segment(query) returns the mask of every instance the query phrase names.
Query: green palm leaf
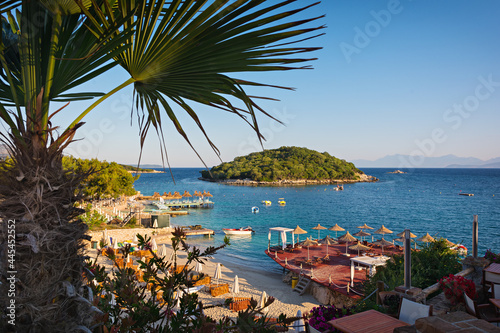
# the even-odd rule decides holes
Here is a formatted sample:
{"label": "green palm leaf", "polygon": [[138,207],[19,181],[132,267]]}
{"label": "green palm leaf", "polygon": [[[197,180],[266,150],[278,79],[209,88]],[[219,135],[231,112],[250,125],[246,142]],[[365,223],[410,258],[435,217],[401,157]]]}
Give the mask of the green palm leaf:
{"label": "green palm leaf", "polygon": [[[296,66],[295,64],[307,62],[315,58],[298,58],[297,54],[310,52],[320,48],[314,47],[295,47],[287,46],[316,37],[309,35],[324,26],[299,29],[320,17],[290,22],[290,17],[314,5],[286,10],[295,0],[283,1],[269,5],[265,0],[211,1],[179,0],[168,3],[164,1],[148,2],[140,1],[130,2],[121,0],[117,2],[116,10],[91,14],[87,13],[94,25],[93,29],[98,29],[112,24],[121,15],[128,15],[132,10],[137,14],[124,25],[136,24],[135,35],[127,41],[133,46],[116,56],[121,65],[131,76],[129,83],[133,83],[136,96],[136,107],[142,111],[141,134],[141,145],[151,125],[160,133],[162,125],[160,106],[178,131],[192,147],[189,139],[174,111],[173,104],[185,111],[198,126],[216,153],[217,149],[211,141],[190,104],[196,102],[235,114],[248,122],[261,138],[256,116],[257,111],[269,115],[254,102],[255,97],[248,96],[244,86],[271,86],[265,84],[230,78],[229,73],[252,71],[270,71],[309,68],[309,66]],[[85,116],[85,112],[72,123],[77,124]]]}

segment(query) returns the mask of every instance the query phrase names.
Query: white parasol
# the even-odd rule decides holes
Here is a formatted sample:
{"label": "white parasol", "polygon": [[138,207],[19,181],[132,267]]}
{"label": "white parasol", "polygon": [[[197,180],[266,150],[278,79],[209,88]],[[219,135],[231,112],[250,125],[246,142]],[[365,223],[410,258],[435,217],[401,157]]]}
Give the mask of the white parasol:
{"label": "white parasol", "polygon": [[156,252],[158,249],[157,244],[155,240],[156,239],[152,239],[151,246],[152,251]]}
{"label": "white parasol", "polygon": [[133,243],[137,244],[138,243],[138,239],[137,234],[135,234],[133,239]]}
{"label": "white parasol", "polygon": [[258,308],[263,312],[267,312],[268,310],[265,306],[265,305],[267,299],[267,295],[265,291],[263,291],[258,303]]}
{"label": "white parasol", "polygon": [[240,292],[239,287],[239,282],[238,277],[239,276],[235,275],[233,284],[232,293],[235,294]]}
{"label": "white parasol", "polygon": [[163,244],[158,251],[157,254],[160,257],[165,257],[167,253],[167,250],[165,244]]}
{"label": "white parasol", "polygon": [[303,321],[301,310],[298,310],[297,313],[296,317],[297,317],[301,318],[293,322],[292,328],[297,332],[305,331],[304,330],[305,326],[304,319]]}
{"label": "white parasol", "polygon": [[197,262],[194,270],[196,271],[194,272],[201,273],[202,271],[203,264],[201,262]]}
{"label": "white parasol", "polygon": [[217,286],[219,284],[219,280],[221,277],[221,267],[220,263],[217,263],[216,269],[214,275],[214,280],[215,278],[217,282]]}

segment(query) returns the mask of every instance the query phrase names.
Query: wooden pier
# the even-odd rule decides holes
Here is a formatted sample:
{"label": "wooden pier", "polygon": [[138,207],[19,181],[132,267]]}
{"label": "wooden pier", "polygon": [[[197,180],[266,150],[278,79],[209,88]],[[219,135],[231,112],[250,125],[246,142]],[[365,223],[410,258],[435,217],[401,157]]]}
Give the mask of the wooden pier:
{"label": "wooden pier", "polygon": [[190,236],[207,235],[210,237],[210,236],[215,234],[214,230],[208,229],[185,229],[183,230],[186,236]]}

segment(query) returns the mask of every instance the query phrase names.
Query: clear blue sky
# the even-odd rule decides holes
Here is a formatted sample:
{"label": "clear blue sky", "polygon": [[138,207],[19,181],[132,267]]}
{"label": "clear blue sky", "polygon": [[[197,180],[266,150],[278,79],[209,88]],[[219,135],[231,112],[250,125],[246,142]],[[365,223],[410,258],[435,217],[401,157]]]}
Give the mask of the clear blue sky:
{"label": "clear blue sky", "polygon": [[[244,76],[261,82],[296,87],[294,92],[271,89],[248,92],[279,98],[279,102],[261,102],[268,112],[285,121],[286,127],[260,116],[260,125],[267,140],[263,146],[267,149],[293,145],[327,152],[348,161],[356,159],[375,159],[391,154],[411,154],[422,153],[429,157],[449,154],[486,159],[500,156],[500,1],[424,1],[323,0],[321,4],[306,12],[303,16],[327,15],[321,23],[327,25],[326,35],[308,42],[309,46],[323,46],[313,55],[320,59],[312,63],[314,70],[308,70]],[[135,117],[131,120],[131,90],[118,94],[86,118],[87,123],[79,132],[79,140],[67,152],[85,158],[96,158],[125,163],[136,163],[139,155],[139,140]],[[220,150],[223,161],[261,149],[251,129],[240,119],[219,111],[199,108],[200,116],[209,134]],[[195,154],[165,119],[165,138],[172,167],[202,166]],[[220,163],[217,157],[211,150],[196,126],[187,117],[180,117],[198,151],[209,166]],[[142,157],[142,164],[161,164],[158,140],[152,130]],[[95,80],[93,89],[108,90],[127,78],[118,68],[105,79]],[[82,104],[74,103],[68,107],[75,112],[82,109]],[[67,119],[62,114],[57,121],[64,123]],[[299,3],[313,3],[308,0]]]}

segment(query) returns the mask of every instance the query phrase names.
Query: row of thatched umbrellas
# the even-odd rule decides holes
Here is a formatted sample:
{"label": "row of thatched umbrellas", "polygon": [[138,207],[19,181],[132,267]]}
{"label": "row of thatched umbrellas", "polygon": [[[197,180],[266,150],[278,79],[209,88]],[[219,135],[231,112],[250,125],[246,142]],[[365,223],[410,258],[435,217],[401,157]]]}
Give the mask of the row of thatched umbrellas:
{"label": "row of thatched umbrellas", "polygon": [[[349,247],[349,249],[358,251],[358,256],[360,250],[367,250],[371,248],[364,245],[353,236],[364,237],[372,235],[364,230],[366,229],[375,229],[365,224],[363,226],[359,226],[360,231],[352,235],[348,231],[343,236],[337,238],[337,236],[338,231],[345,231],[345,229],[336,224],[332,227],[328,228],[324,227],[319,224],[311,229],[318,230],[318,240],[320,237],[320,230],[328,230],[336,232],[336,237],[338,241],[332,238],[328,235],[318,242],[308,238],[301,244],[308,247],[308,261],[309,259],[309,246],[314,245],[323,244],[327,244],[327,257],[328,255],[328,246],[336,244],[341,241],[346,243],[346,252],[347,254],[348,243],[351,242],[358,241],[357,243]],[[386,246],[393,245],[393,243],[384,239],[384,234],[390,234],[394,233],[383,225],[376,231],[373,232],[377,234],[382,234],[382,239],[375,242],[373,244],[381,246],[383,251],[383,247]],[[416,240],[427,243],[435,241],[435,239],[426,232],[426,235]],[[304,230],[297,225],[293,233],[298,235],[308,233]],[[396,235],[400,238],[395,239],[395,241],[404,242],[404,231]],[[417,236],[410,232],[410,238],[416,238]]]}
{"label": "row of thatched umbrellas", "polygon": [[206,191],[201,192],[195,190],[192,196],[188,191],[184,191],[184,193],[180,195],[180,192],[176,191],[172,194],[172,192],[164,192],[162,196],[157,192],[154,193],[153,197],[158,198],[162,197],[162,198],[167,200],[178,199],[186,198],[191,197],[213,197],[213,195]]}

